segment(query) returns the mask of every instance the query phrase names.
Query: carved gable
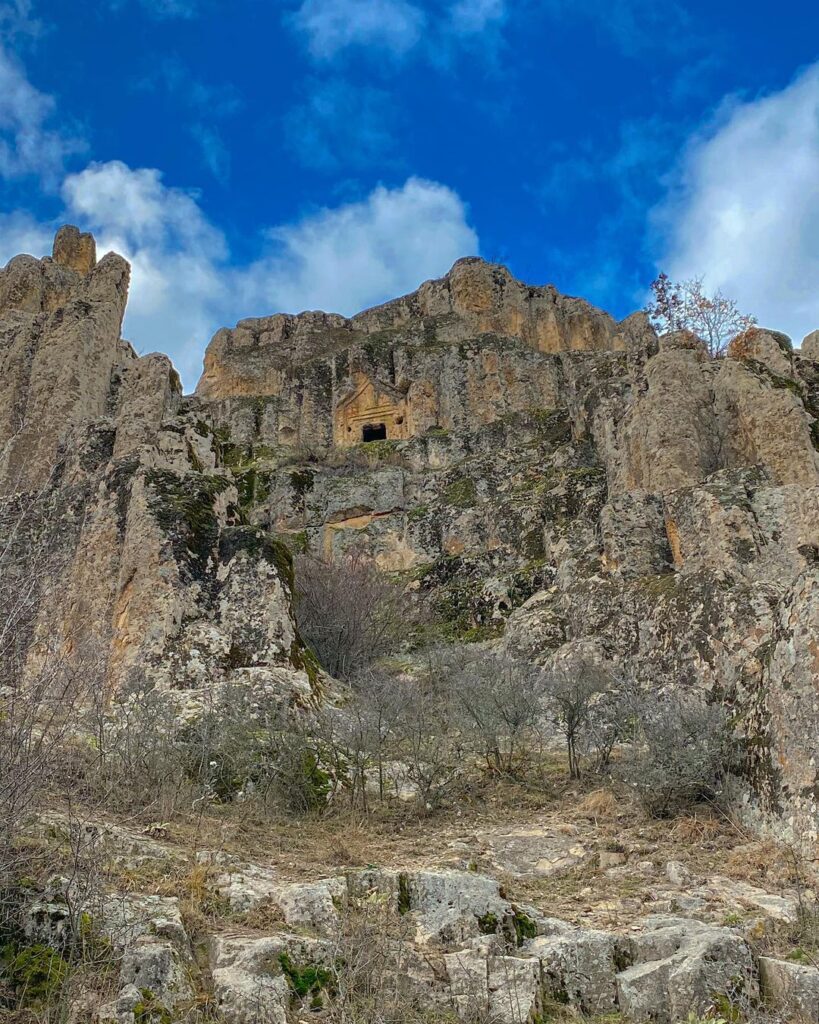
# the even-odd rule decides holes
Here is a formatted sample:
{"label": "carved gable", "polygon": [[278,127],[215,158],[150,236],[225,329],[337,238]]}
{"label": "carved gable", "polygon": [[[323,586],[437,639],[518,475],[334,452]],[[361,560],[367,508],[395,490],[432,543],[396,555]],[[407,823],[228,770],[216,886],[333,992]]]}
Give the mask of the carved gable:
{"label": "carved gable", "polygon": [[360,373],[355,375],[350,393],[338,402],[334,418],[334,441],[337,446],[349,446],[380,437],[388,439],[402,439],[410,436],[406,397],[390,386],[371,379]]}

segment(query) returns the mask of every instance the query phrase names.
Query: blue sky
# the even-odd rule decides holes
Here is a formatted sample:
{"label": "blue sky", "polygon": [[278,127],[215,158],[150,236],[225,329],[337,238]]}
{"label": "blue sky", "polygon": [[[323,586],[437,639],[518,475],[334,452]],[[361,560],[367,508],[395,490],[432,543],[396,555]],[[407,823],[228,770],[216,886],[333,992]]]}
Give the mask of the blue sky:
{"label": "blue sky", "polygon": [[103,249],[115,247],[133,260],[134,276],[125,333],[141,351],[164,350],[173,356],[190,388],[196,382],[205,345],[215,329],[249,315],[320,307],[348,313],[407,291],[444,272],[458,256],[476,254],[507,264],[516,276],[588,298],[621,317],[639,306],[658,268],[677,276],[701,275],[767,324],[800,337],[819,324],[819,11],[816,4],[618,0],[138,0],[0,0],[0,263],[19,251],[46,253],[54,226],[67,219],[95,232]]}

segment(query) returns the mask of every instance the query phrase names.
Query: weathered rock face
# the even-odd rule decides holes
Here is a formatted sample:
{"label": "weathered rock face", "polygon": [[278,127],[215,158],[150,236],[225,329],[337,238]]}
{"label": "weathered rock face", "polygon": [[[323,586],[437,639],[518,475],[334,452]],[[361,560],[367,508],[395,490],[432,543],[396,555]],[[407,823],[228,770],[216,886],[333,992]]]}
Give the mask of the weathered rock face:
{"label": "weathered rock face", "polygon": [[430,599],[453,639],[496,639],[511,651],[540,661],[588,648],[648,685],[698,687],[729,703],[747,748],[748,814],[807,843],[816,839],[819,811],[816,587],[819,580],[819,363],[812,335],[797,354],[783,335],[754,329],[735,341],[725,359],[711,360],[697,338],[683,332],[657,339],[642,313],[618,323],[584,302],[515,281],[505,269],[476,260],[460,260],[448,275],[403,298],[349,319],[323,312],[250,319],[214,335],[196,395],[183,398],[174,370],[163,356],[137,357],[119,336],[129,269],[110,253],[96,264],[92,239],[63,228],[50,259],[19,257],[0,273],[0,483],[5,531],[33,492],[42,522],[52,521],[47,564],[19,645],[27,671],[34,671],[54,641],[99,652],[113,686],[142,673],[164,685],[200,692],[227,679],[308,696],[310,686],[290,610],[289,548],[336,557],[355,546]]}
{"label": "weathered rock face", "polygon": [[235,678],[284,697],[309,697],[311,691],[291,613],[292,565],[289,550],[275,539],[243,523],[233,474],[218,463],[209,428],[189,417],[183,407],[178,375],[165,355],[138,357],[120,335],[128,288],[129,266],[113,253],[96,262],[93,238],[65,227],[57,235],[52,258],[16,257],[0,274],[0,543],[4,552],[0,581],[4,612],[17,623],[14,643],[4,647],[4,673],[14,676],[39,674],[66,654],[100,686],[165,685],[192,691],[192,701],[215,684]]}

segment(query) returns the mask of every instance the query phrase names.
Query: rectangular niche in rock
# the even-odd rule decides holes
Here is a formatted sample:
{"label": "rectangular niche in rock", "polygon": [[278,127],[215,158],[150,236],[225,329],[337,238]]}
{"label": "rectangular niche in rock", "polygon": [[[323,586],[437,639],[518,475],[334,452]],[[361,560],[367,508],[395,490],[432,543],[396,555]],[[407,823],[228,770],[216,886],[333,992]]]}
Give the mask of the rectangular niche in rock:
{"label": "rectangular niche in rock", "polygon": [[368,442],[382,440],[387,440],[387,429],[384,423],[376,424],[364,424],[362,428],[362,442]]}

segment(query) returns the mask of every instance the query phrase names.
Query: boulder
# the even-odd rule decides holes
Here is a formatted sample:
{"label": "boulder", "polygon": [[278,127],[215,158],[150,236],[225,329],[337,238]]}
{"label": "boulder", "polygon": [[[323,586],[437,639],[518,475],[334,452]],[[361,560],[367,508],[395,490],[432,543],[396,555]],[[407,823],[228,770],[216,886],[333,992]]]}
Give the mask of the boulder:
{"label": "boulder", "polygon": [[191,998],[193,990],[188,967],[172,942],[145,934],[129,946],[124,955],[120,970],[120,984],[122,989],[136,989],[144,999],[151,998],[170,1011],[179,1003]]}
{"label": "boulder", "polygon": [[742,360],[753,360],[766,366],[773,374],[788,378],[793,377],[792,360],[793,346],[790,338],[785,334],[756,327],[752,327],[740,334],[731,341],[727,350],[727,357]]}
{"label": "boulder", "polygon": [[797,963],[761,956],[759,962],[761,991],[766,1003],[776,1010],[795,1015],[806,1021],[819,1021],[819,968],[813,965]]}
{"label": "boulder", "polygon": [[286,1024],[294,992],[283,967],[301,969],[308,965],[330,967],[333,951],[325,945],[291,934],[283,934],[272,937],[258,938],[225,935],[214,937],[211,944],[211,966],[215,1001],[221,1018],[228,1024]]}
{"label": "boulder", "polygon": [[188,950],[189,941],[182,919],[178,898],[136,894],[108,894],[102,900],[101,911],[98,918],[92,918],[94,924],[115,949],[127,949],[144,936],[155,936],[166,940],[183,952]]}
{"label": "boulder", "polygon": [[814,330],[804,337],[799,352],[801,356],[814,362],[819,362],[819,330]]}
{"label": "boulder", "polygon": [[636,1021],[651,1020],[666,1024],[685,1019],[691,1011],[701,1016],[721,998],[732,1004],[749,1005],[758,993],[756,969],[751,951],[743,938],[729,929],[715,927],[684,919],[658,917],[648,920],[648,928],[629,940],[633,965],[618,973],[616,981],[617,1003],[621,1013]]}
{"label": "boulder", "polygon": [[88,275],[96,264],[96,244],[92,234],[80,232],[78,228],[72,225],[65,225],[58,230],[53,243],[52,258],[55,263],[69,268],[82,276]]}
{"label": "boulder", "polygon": [[525,944],[522,951],[537,958],[540,964],[542,981],[545,993],[556,1001],[576,1007],[581,1013],[592,1016],[614,1011],[617,1007],[617,986],[615,977],[627,954],[627,948],[617,936],[601,931],[577,929],[562,935],[535,939]]}

